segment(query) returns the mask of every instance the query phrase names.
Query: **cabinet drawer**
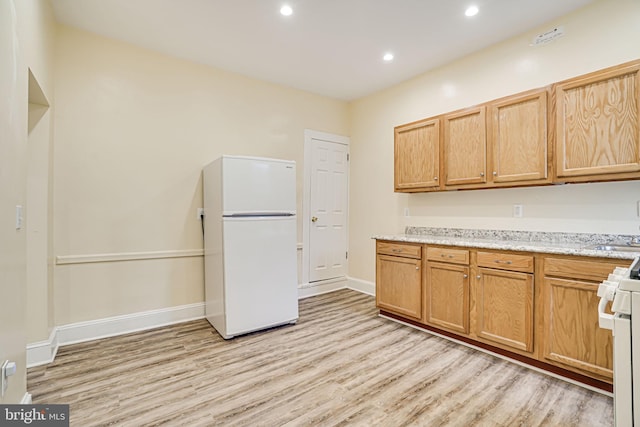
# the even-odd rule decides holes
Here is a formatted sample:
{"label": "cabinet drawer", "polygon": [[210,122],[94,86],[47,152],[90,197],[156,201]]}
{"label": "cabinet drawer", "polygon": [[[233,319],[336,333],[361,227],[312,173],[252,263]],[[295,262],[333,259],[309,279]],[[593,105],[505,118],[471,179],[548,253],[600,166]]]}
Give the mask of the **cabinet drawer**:
{"label": "cabinet drawer", "polygon": [[544,258],[544,272],[545,276],[554,276],[575,279],[581,279],[595,281],[599,282],[607,278],[608,274],[612,272],[616,266],[629,267],[632,261],[630,260],[582,260],[554,258]]}
{"label": "cabinet drawer", "polygon": [[478,266],[483,267],[506,270],[524,272],[529,273],[533,273],[534,269],[534,260],[533,256],[493,252],[483,252],[479,251],[477,254],[477,262]]}
{"label": "cabinet drawer", "polygon": [[393,242],[382,242],[378,241],[377,244],[377,253],[420,259],[422,254],[421,249],[421,245],[417,244],[391,243]]}
{"label": "cabinet drawer", "polygon": [[427,259],[430,261],[437,261],[444,262],[467,265],[469,264],[469,250],[443,248],[427,247]]}

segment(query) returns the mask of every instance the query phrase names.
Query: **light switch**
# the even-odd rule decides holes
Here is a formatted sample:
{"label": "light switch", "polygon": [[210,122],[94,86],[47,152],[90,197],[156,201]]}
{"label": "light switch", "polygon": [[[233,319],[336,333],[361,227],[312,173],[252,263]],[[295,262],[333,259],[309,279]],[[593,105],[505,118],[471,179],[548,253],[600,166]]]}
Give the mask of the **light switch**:
{"label": "light switch", "polygon": [[16,230],[18,230],[22,229],[23,223],[23,209],[22,205],[16,205],[16,220],[15,224]]}
{"label": "light switch", "polygon": [[8,386],[9,377],[15,375],[17,370],[17,366],[15,362],[6,360],[2,365],[0,372],[0,397],[4,396]]}

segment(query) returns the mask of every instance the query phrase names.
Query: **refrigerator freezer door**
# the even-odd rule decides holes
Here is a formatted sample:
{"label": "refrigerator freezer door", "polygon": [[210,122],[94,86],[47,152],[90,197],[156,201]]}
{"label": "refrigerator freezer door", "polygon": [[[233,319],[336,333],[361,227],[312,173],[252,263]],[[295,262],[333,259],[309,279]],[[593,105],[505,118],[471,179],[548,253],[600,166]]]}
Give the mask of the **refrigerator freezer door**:
{"label": "refrigerator freezer door", "polygon": [[296,321],[298,316],[296,217],[245,218],[227,218],[223,219],[224,241],[225,310],[226,324],[226,331],[219,331],[224,338]]}
{"label": "refrigerator freezer door", "polygon": [[223,193],[223,215],[227,216],[231,215],[255,212],[268,214],[273,213],[296,213],[296,173],[295,162],[291,161],[267,159],[224,156],[222,167]]}

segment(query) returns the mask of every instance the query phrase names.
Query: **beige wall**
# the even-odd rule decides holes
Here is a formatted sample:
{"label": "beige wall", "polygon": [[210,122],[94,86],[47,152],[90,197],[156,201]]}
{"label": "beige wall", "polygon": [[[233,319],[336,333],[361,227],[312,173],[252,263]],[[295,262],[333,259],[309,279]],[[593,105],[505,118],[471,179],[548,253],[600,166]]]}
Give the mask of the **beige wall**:
{"label": "beige wall", "polygon": [[[51,90],[51,70],[50,66],[53,17],[48,2],[43,0],[0,0],[0,90],[0,135],[0,169],[2,177],[0,181],[0,251],[3,296],[0,300],[0,363],[7,359],[17,362],[18,372],[10,380],[7,394],[1,399],[0,403],[19,403],[24,398],[26,391],[26,368],[27,318],[26,310],[27,282],[27,240],[26,225],[29,221],[27,189],[28,140],[27,136],[28,88],[28,70],[41,77],[42,85],[45,93]],[[24,210],[25,229],[15,230],[15,205],[22,205]],[[46,289],[48,283],[39,283],[41,289]],[[49,147],[39,147],[48,152]]]}
{"label": "beige wall", "polygon": [[[27,141],[27,157],[26,166],[27,180],[25,212],[26,212],[25,232],[27,241],[26,289],[27,337],[29,343],[47,340],[54,325],[53,304],[53,248],[52,186],[53,156],[53,61],[55,45],[55,19],[49,3],[40,1],[40,8],[29,7],[25,8],[24,25],[29,29],[25,32],[29,36],[25,53],[29,68],[35,83],[30,83],[28,92],[29,106],[29,121]],[[20,3],[23,7],[38,2]]]}
{"label": "beige wall", "polygon": [[[224,153],[292,159],[298,162],[298,207],[301,213],[304,128],[348,135],[347,103],[258,81],[166,56],[67,27],[58,28],[56,64],[55,155],[55,255],[74,256],[202,249],[202,235],[196,211],[202,204],[201,167]],[[201,256],[135,261],[58,265],[55,269],[55,323],[59,325],[203,301],[203,269]]]}
{"label": "beige wall", "polygon": [[[600,0],[594,4],[523,35],[471,55],[399,85],[351,103],[351,148],[350,255],[349,276],[370,281],[375,280],[374,241],[370,240],[371,235],[402,232],[405,225],[434,226],[467,228],[620,233],[637,234],[640,223],[635,200],[640,200],[640,182],[585,184],[516,189],[501,189],[406,195],[393,194],[393,128],[398,125],[483,102],[631,60],[640,58],[640,2],[633,0]],[[528,45],[537,33],[553,28],[563,24],[567,35],[550,44],[535,48]],[[512,206],[516,203],[524,204],[524,218],[512,218]],[[410,217],[404,217],[404,208],[409,208]]]}

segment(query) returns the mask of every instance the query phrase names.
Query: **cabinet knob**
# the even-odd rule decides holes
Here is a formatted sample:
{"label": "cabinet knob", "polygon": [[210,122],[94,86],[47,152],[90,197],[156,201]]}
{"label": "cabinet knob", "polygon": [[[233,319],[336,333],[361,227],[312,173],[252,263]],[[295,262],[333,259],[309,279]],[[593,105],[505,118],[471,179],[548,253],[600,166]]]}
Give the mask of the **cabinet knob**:
{"label": "cabinet knob", "polygon": [[317,223],[318,218],[314,216],[314,217],[311,218],[311,221],[315,223],[316,221]]}
{"label": "cabinet knob", "polygon": [[497,176],[497,171],[493,171],[493,176]]}
{"label": "cabinet knob", "polygon": [[419,268],[420,267],[416,266],[416,270],[419,270]]}
{"label": "cabinet knob", "polygon": [[480,175],[482,177],[484,177],[485,173],[484,175],[484,172],[481,172]]}
{"label": "cabinet knob", "polygon": [[464,273],[463,278],[467,279],[465,278],[468,278],[468,276],[469,275],[465,274]]}
{"label": "cabinet knob", "polygon": [[480,277],[482,276],[478,275],[476,277],[478,280],[482,278]]}
{"label": "cabinet knob", "polygon": [[434,176],[434,180],[437,181],[438,179],[437,175],[435,178]]}

